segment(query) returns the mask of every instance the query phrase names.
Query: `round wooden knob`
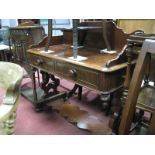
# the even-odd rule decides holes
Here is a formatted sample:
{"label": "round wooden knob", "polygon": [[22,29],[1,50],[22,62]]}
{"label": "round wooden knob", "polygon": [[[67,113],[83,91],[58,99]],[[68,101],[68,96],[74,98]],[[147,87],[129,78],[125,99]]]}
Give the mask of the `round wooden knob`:
{"label": "round wooden knob", "polygon": [[43,60],[39,59],[37,59],[37,63],[38,65],[42,65],[43,64]]}
{"label": "round wooden knob", "polygon": [[70,69],[69,72],[73,77],[76,77],[77,75],[77,73],[76,69]]}

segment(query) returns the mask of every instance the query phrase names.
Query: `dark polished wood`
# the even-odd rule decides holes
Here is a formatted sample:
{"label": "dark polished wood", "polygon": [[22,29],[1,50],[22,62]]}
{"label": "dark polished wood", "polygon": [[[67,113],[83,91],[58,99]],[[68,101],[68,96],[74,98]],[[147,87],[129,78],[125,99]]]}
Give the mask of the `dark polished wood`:
{"label": "dark polished wood", "polygon": [[70,98],[74,93],[75,95],[76,90],[78,90],[78,99],[81,100],[82,96],[82,86],[81,86],[77,84],[76,83],[71,91],[70,89],[70,92],[68,94],[68,98]]}
{"label": "dark polished wood", "polygon": [[61,77],[75,82],[81,85],[86,86],[93,89],[106,92],[109,92],[110,89],[112,92],[122,84],[122,79],[120,78],[126,66],[126,64],[122,65],[123,64],[117,66],[107,67],[106,66],[107,61],[116,58],[118,53],[114,54],[101,54],[99,50],[95,49],[86,49],[88,48],[79,49],[79,55],[82,56],[87,57],[88,59],[81,62],[71,60],[69,57],[72,57],[72,48],[68,45],[56,45],[54,46],[50,46],[49,50],[54,51],[54,53],[40,53],[42,52],[39,52],[44,50],[43,48],[37,49],[32,49],[28,50],[28,52],[30,64],[37,68],[39,68],[48,71],[48,73],[55,74]]}
{"label": "dark polished wood", "polygon": [[[99,49],[103,49],[107,48],[106,44],[103,37],[103,31],[102,26],[103,28],[102,22],[83,22],[78,26],[83,26],[83,28],[81,29],[77,30],[79,31],[79,41],[79,45],[91,48]],[[127,37],[128,39],[128,34],[124,33],[123,30],[116,26],[115,23],[106,21],[106,25],[107,39],[110,45],[111,50],[115,50],[119,51],[122,50],[122,49],[127,42],[126,41]],[[64,37],[64,43],[67,44],[73,44],[72,31],[72,29],[63,29]],[[95,26],[98,28],[87,29],[87,28],[88,27],[92,27]],[[86,28],[86,29],[84,29],[85,26]]]}
{"label": "dark polished wood", "polygon": [[[55,36],[53,37],[52,38],[52,39],[50,43],[50,46],[54,45],[58,45],[63,43],[63,36]],[[31,45],[30,48],[34,48],[45,47],[46,42],[47,43],[48,38],[46,35],[39,43]]]}
{"label": "dark polished wood", "polygon": [[[34,47],[28,51],[28,56],[29,62],[32,67],[40,69],[50,74],[56,75],[62,78],[64,78],[74,82],[80,86],[85,86],[91,89],[96,90],[101,93],[101,98],[103,102],[103,106],[105,102],[111,102],[112,93],[114,93],[118,90],[122,88],[124,79],[122,77],[125,73],[125,69],[127,65],[127,58],[124,51],[126,47],[125,45],[128,34],[126,34],[113,23],[108,21],[106,26],[107,34],[107,38],[110,44],[110,48],[115,53],[111,54],[101,52],[102,49],[107,49],[106,44],[103,37],[102,26],[102,22],[85,22],[80,24],[81,28],[78,28],[79,44],[84,47],[78,49],[78,55],[88,58],[82,61],[75,61],[68,58],[73,56],[73,50],[71,47],[72,43],[73,45],[72,29],[62,29],[64,35],[60,36],[52,37],[51,45],[48,49],[55,52],[51,53],[45,53],[40,51],[44,51],[45,41],[48,38],[44,38],[43,42],[41,42],[37,45],[31,47]],[[82,94],[80,88],[78,95]],[[77,90],[73,88],[74,91]],[[106,105],[110,105],[109,103]]]}

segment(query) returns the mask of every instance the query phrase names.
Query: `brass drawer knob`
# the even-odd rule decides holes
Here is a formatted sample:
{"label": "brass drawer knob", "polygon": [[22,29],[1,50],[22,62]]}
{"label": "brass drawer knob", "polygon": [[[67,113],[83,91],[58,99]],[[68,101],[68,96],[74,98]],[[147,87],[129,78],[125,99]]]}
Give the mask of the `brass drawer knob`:
{"label": "brass drawer knob", "polygon": [[43,64],[43,60],[39,59],[37,59],[37,65],[42,65]]}
{"label": "brass drawer knob", "polygon": [[76,77],[77,75],[77,73],[76,69],[70,69],[69,72],[73,77]]}

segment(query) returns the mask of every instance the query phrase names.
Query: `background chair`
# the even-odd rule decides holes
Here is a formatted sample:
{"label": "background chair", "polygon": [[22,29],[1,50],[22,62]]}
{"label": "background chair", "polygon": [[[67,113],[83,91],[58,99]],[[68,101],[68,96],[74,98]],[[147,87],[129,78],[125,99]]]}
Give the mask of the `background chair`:
{"label": "background chair", "polygon": [[[32,25],[32,23],[31,22],[29,26],[28,22],[26,26],[24,24],[19,26],[10,28],[9,30],[10,38],[12,46],[12,61],[20,65],[25,69],[28,74],[29,75],[25,74],[24,77],[31,77],[33,88],[36,82],[35,79],[36,78],[38,78],[38,82],[40,85],[39,70],[37,69],[32,69],[29,63],[29,61],[27,55],[27,49],[28,49],[33,45],[38,43],[45,37],[45,33],[43,27],[38,25]],[[32,102],[35,100],[36,96],[34,93],[30,94],[28,93],[33,90],[32,89],[32,88],[28,89],[28,88],[23,86],[22,89],[22,95]],[[35,73],[37,73],[36,77],[35,74]],[[34,77],[35,75],[35,78]],[[33,89],[34,91],[34,88]]]}
{"label": "background chair", "polygon": [[29,47],[30,49],[30,46],[38,43],[45,37],[45,33],[43,28],[42,26],[34,25],[31,24],[30,26],[22,26],[22,25],[15,27],[10,28],[9,31],[9,35],[11,42],[12,46],[12,50],[13,60],[14,62],[19,64],[25,68],[26,69],[28,68],[25,66],[29,65],[28,59],[27,56],[27,52],[26,52]]}
{"label": "background chair", "polygon": [[[140,52],[133,75],[131,81],[130,85],[126,102],[123,109],[122,118],[120,124],[119,130],[119,134],[129,134],[132,128],[131,128],[134,118],[135,114],[135,110],[138,108],[140,110],[141,116],[140,118],[142,118],[144,111],[150,112],[152,116],[152,115],[155,111],[155,87],[151,85],[150,84],[150,80],[153,79],[155,80],[155,79],[152,75],[151,77],[151,73],[152,71],[154,76],[154,68],[153,71],[151,66],[152,66],[154,62],[155,48],[155,41],[147,39],[147,40],[144,41],[141,52]],[[151,119],[152,117],[150,117],[149,124],[147,124],[154,127],[154,123]],[[152,134],[155,134],[155,130],[154,133],[151,130],[151,135]],[[142,83],[144,79],[144,84],[142,87]],[[141,123],[141,119],[137,121]],[[148,131],[149,134],[150,132],[150,131]],[[153,119],[155,117],[154,115]],[[150,126],[149,129],[150,130]]]}
{"label": "background chair", "polygon": [[[144,76],[143,84],[140,89],[139,95],[137,101],[136,109],[140,109],[139,110],[138,114],[136,111],[136,117],[137,117],[135,121],[138,121],[139,125],[144,125],[148,126],[150,123],[151,118],[152,120],[152,116],[155,110],[155,76],[154,72],[155,62],[155,55],[151,54],[146,57],[148,57],[148,61],[146,66],[144,67],[146,68]],[[145,112],[151,113],[150,114],[149,119],[145,119]]]}
{"label": "background chair", "polygon": [[0,134],[14,134],[15,130],[16,114],[17,107],[18,105],[18,101],[20,94],[20,87],[23,75],[23,70],[19,65],[8,62],[0,62],[0,87],[2,87],[5,91],[5,95],[3,99],[2,103],[0,106]]}

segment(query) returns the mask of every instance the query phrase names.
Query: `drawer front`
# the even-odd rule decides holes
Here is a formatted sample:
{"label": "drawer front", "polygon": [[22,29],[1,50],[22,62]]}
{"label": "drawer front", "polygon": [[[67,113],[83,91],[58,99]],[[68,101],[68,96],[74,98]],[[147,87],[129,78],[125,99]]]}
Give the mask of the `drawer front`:
{"label": "drawer front", "polygon": [[98,89],[99,87],[99,73],[96,71],[94,71],[84,67],[80,67],[76,65],[72,64],[66,62],[56,61],[55,66],[55,72],[62,77],[66,78],[82,85],[93,88],[94,89]]}
{"label": "drawer front", "polygon": [[45,57],[43,57],[31,54],[29,56],[30,63],[36,67],[42,69],[43,69],[49,72],[49,71],[52,72],[54,71],[54,61],[51,61],[53,60]]}
{"label": "drawer front", "polygon": [[69,64],[69,63],[58,61],[56,61],[55,64],[55,73],[59,76],[69,79],[74,80],[76,80],[76,76],[72,74],[71,73],[72,68],[73,69],[72,65]]}
{"label": "drawer front", "polygon": [[85,85],[94,89],[98,89],[99,87],[99,73],[96,71],[94,71],[89,69],[83,68],[85,67],[79,68],[78,66],[77,71],[77,82]]}

